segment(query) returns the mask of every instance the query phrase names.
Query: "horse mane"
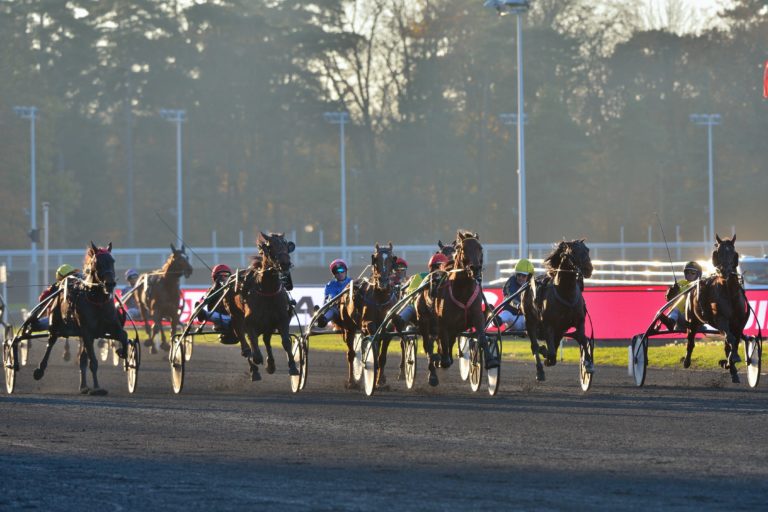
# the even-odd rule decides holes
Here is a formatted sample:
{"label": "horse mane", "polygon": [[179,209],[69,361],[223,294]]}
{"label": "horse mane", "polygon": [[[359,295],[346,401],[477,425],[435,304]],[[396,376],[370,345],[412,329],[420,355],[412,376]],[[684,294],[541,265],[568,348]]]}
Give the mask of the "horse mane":
{"label": "horse mane", "polygon": [[548,256],[544,259],[544,265],[547,270],[554,270],[560,267],[562,261],[562,257],[564,253],[568,246],[568,242],[564,240],[553,245],[552,250]]}
{"label": "horse mane", "polygon": [[457,231],[457,240],[462,239],[473,238],[479,240],[479,238],[478,234],[471,231],[465,229],[459,228]]}
{"label": "horse mane", "polygon": [[169,269],[173,261],[175,253],[172,253],[164,263],[160,269],[159,271],[163,273],[166,273]]}

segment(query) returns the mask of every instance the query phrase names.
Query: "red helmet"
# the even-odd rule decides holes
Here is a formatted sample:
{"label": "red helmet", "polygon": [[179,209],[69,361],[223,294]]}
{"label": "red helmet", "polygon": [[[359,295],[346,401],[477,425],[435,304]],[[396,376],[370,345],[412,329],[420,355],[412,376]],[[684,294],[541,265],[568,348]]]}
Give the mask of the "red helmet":
{"label": "red helmet", "polygon": [[337,270],[341,267],[346,273],[347,269],[347,265],[345,261],[341,259],[334,259],[336,260],[332,261],[329,267],[331,273],[335,275]]}
{"label": "red helmet", "polygon": [[400,257],[397,257],[394,263],[394,267],[397,268],[403,268],[407,269],[408,268],[408,264],[406,260]]}
{"label": "red helmet", "polygon": [[428,267],[430,268],[436,265],[441,265],[449,262],[449,259],[444,254],[440,253],[435,253],[430,259],[428,263]]}
{"label": "red helmet", "polygon": [[224,272],[231,274],[232,274],[232,271],[230,267],[224,264],[217,264],[212,270],[211,274],[211,278],[215,280],[217,275]]}

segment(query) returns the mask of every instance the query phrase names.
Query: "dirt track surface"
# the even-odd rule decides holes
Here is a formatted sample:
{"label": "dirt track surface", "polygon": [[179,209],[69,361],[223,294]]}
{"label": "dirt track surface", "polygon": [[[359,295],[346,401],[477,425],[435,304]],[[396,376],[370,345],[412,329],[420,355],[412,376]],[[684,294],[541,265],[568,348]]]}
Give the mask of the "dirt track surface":
{"label": "dirt track surface", "polygon": [[417,389],[409,391],[396,378],[397,356],[390,360],[390,390],[366,399],[360,392],[344,390],[345,364],[342,353],[311,352],[310,380],[304,392],[291,395],[283,353],[279,353],[277,373],[251,384],[237,349],[217,346],[196,346],[181,396],[172,394],[167,362],[160,356],[144,356],[136,395],[127,394],[124,373],[108,363],[101,363],[100,376],[108,397],[77,395],[77,369],[61,360],[58,348],[43,381],[33,381],[31,373],[43,350],[36,345],[29,365],[18,372],[16,394],[0,396],[0,510],[21,509],[62,510],[94,506],[101,510],[171,509],[308,510],[392,510],[498,509],[553,510],[583,508],[612,509],[765,509],[768,501],[768,390],[765,380],[757,390],[734,384],[718,372],[650,371],[644,388],[635,388],[625,369],[597,367],[592,390],[585,394],[579,389],[575,365],[548,368],[546,383],[535,384],[533,366],[504,362],[500,395],[490,398],[484,388],[475,395],[459,378],[457,367],[442,372],[440,387],[428,388],[421,359]]}

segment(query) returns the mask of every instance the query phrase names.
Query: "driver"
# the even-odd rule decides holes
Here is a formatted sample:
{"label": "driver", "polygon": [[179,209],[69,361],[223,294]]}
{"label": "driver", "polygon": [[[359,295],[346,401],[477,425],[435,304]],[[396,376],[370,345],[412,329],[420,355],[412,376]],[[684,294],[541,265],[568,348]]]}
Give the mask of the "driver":
{"label": "driver", "polygon": [[[505,299],[511,296],[519,291],[521,287],[530,282],[534,277],[534,266],[529,260],[524,258],[519,260],[515,266],[513,275],[508,279],[503,288],[503,295]],[[499,313],[499,318],[502,323],[501,330],[502,332],[508,329],[519,331],[525,330],[525,318],[520,307],[520,297],[515,298]]]}
{"label": "driver", "polygon": [[237,341],[231,326],[231,317],[227,311],[223,301],[212,311],[208,309],[218,302],[221,297],[220,293],[212,297],[210,296],[224,286],[232,274],[231,268],[224,264],[218,264],[213,268],[211,273],[212,283],[211,287],[205,293],[206,301],[197,316],[197,321],[203,321],[207,320],[212,322],[215,330],[221,332],[220,337],[220,341],[225,344],[232,344]]}
{"label": "driver", "polygon": [[[69,276],[81,278],[85,277],[74,267],[68,264],[61,264],[56,271],[56,280],[45,290],[39,296],[38,301],[42,302],[58,290],[62,282]],[[38,317],[32,320],[31,325],[33,331],[39,331],[48,330],[49,326],[49,317],[50,307],[45,310],[38,313]]]}
{"label": "driver", "polygon": [[[684,277],[669,287],[665,295],[667,301],[691,288],[702,275],[702,269],[701,265],[694,261],[690,261],[685,266],[683,270]],[[686,330],[687,324],[685,317],[686,297],[681,297],[676,301],[668,315],[661,315],[660,320],[670,331],[675,330]]]}
{"label": "driver", "polygon": [[[331,272],[335,278],[326,283],[324,294],[324,302],[326,303],[332,298],[336,296],[344,290],[351,280],[347,275],[347,265],[345,261],[341,259],[335,259],[329,266]],[[334,324],[338,325],[340,318],[338,306],[333,306],[322,316],[317,319],[316,326],[323,329],[331,320]]]}

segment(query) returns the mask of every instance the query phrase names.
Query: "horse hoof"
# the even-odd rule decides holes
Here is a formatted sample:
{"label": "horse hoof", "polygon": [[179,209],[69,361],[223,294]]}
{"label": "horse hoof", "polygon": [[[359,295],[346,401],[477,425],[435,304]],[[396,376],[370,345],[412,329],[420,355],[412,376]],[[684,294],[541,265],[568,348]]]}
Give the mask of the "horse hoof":
{"label": "horse hoof", "polygon": [[250,376],[251,378],[251,382],[255,382],[263,380],[258,370],[253,371],[252,369]]}
{"label": "horse hoof", "polygon": [[85,395],[90,393],[90,388],[86,387],[81,387],[80,390],[80,394],[81,394]]}
{"label": "horse hoof", "polygon": [[293,365],[289,365],[288,373],[292,376],[298,376],[301,374],[300,373],[297,367],[296,367],[294,363]]}
{"label": "horse hoof", "polygon": [[170,349],[170,345],[166,342],[162,342],[160,347],[161,347],[162,350],[168,352]]}
{"label": "horse hoof", "polygon": [[377,386],[380,386],[386,384],[387,380],[386,376],[382,373],[379,377],[378,379]]}
{"label": "horse hoof", "polygon": [[546,358],[547,358],[549,353],[547,347],[545,346],[539,345],[538,347],[538,351],[540,355]]}
{"label": "horse hoof", "polygon": [[276,368],[275,365],[274,359],[268,358],[266,368],[266,370],[268,374],[272,374],[274,373]]}
{"label": "horse hoof", "polygon": [[44,375],[44,370],[40,368],[38,368],[34,370],[33,374],[33,378],[36,380],[41,380]]}
{"label": "horse hoof", "polygon": [[157,349],[154,345],[155,344],[151,344],[149,350],[150,354],[157,354],[158,350]]}
{"label": "horse hoof", "polygon": [[553,366],[552,362],[548,359],[545,359],[543,363],[544,365],[544,366],[548,367]]}
{"label": "horse hoof", "polygon": [[344,385],[345,389],[353,390],[357,390],[360,389],[360,385],[357,383],[353,381],[345,381]]}
{"label": "horse hoof", "polygon": [[428,382],[430,386],[434,387],[438,386],[439,382],[439,380],[436,374],[434,373],[430,373],[429,375]]}
{"label": "horse hoof", "polygon": [[400,372],[397,377],[398,382],[399,381],[401,381],[405,380],[405,373],[403,369],[401,367]]}
{"label": "horse hoof", "polygon": [[143,343],[143,344],[145,347],[149,347],[153,344],[151,339],[145,339]]}
{"label": "horse hoof", "polygon": [[252,354],[250,348],[244,348],[242,349],[241,350],[241,356],[245,358],[250,358]]}
{"label": "horse hoof", "polygon": [[544,382],[545,380],[545,374],[542,368],[541,370],[537,370],[536,379],[536,381],[540,382]]}
{"label": "horse hoof", "polygon": [[100,388],[96,388],[91,390],[90,390],[88,394],[92,396],[104,396],[108,394],[108,390]]}
{"label": "horse hoof", "polygon": [[252,352],[252,356],[255,363],[261,366],[264,362],[263,356],[260,351],[255,351],[257,352]]}
{"label": "horse hoof", "polygon": [[378,391],[388,391],[390,390],[390,386],[386,384],[377,384],[376,389]]}
{"label": "horse hoof", "polygon": [[719,366],[724,369],[729,369],[728,361],[724,359],[722,359],[718,361]]}
{"label": "horse hoof", "polygon": [[62,359],[65,361],[69,361],[71,357],[70,352],[67,350],[63,352]]}
{"label": "horse hoof", "polygon": [[731,374],[732,383],[738,384],[739,382],[740,384],[740,379],[738,375],[739,374],[733,373],[735,374]]}

